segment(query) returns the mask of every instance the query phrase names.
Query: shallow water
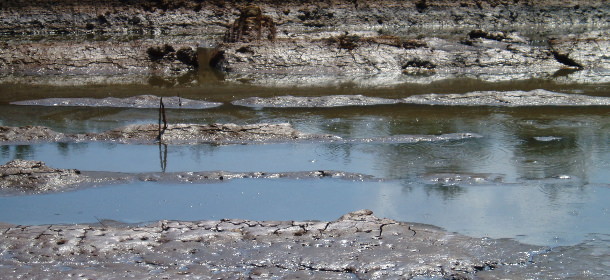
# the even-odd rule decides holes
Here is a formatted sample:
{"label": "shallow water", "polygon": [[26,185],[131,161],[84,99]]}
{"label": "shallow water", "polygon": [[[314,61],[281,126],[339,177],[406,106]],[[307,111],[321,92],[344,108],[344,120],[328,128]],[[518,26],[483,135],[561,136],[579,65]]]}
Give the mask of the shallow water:
{"label": "shallow water", "polygon": [[159,113],[154,109],[52,107],[7,105],[11,101],[52,97],[115,97],[145,94],[176,95],[186,98],[225,102],[223,106],[202,110],[171,109],[166,111],[170,123],[233,123],[288,122],[303,132],[334,134],[348,139],[408,134],[479,133],[483,138],[419,143],[286,143],[282,144],[165,146],[104,143],[47,143],[0,146],[0,164],[16,158],[40,160],[55,168],[75,168],[90,171],[141,172],[207,171],[218,170],[241,172],[255,171],[270,172],[325,170],[349,171],[372,175],[384,181],[350,181],[335,179],[236,179],[221,183],[205,184],[177,184],[136,182],[124,185],[113,185],[54,194],[0,197],[0,221],[21,224],[80,223],[108,219],[134,223],[165,219],[182,219],[187,220],[233,218],[265,220],[333,220],[350,211],[366,208],[373,210],[377,216],[431,224],[468,235],[515,239],[528,243],[552,246],[577,244],[595,234],[610,234],[608,196],[610,189],[610,107],[537,107],[515,108],[487,107],[452,107],[402,104],[327,108],[250,108],[230,105],[229,102],[251,96],[355,94],[389,98],[397,98],[426,93],[457,93],[475,90],[527,90],[536,88],[599,96],[610,96],[609,85],[558,85],[548,81],[482,83],[466,79],[427,85],[406,85],[384,88],[266,88],[219,84],[189,87],[163,88],[141,85],[85,87],[60,87],[0,85],[0,126],[45,125],[57,131],[75,133],[102,131],[133,123],[155,123]]}

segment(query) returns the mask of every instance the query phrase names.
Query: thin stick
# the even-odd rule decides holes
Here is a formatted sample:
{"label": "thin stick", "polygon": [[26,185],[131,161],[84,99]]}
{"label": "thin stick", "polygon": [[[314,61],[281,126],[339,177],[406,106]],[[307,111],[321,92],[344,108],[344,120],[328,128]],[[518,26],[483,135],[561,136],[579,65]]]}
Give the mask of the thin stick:
{"label": "thin stick", "polygon": [[164,122],[163,130],[164,132],[167,128],[167,123],[165,109],[164,103],[163,102],[161,97],[161,110],[163,118],[163,124]]}

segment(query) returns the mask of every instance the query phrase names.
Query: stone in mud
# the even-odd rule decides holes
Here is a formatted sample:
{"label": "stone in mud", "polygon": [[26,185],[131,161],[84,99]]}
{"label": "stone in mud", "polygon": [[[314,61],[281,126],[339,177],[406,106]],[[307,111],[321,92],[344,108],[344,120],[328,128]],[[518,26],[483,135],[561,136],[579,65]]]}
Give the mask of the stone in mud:
{"label": "stone in mud", "polygon": [[[30,100],[13,102],[10,104],[21,105],[52,106],[73,106],[96,107],[113,107],[136,108],[159,108],[160,97],[151,95],[141,95],[132,97],[124,98],[107,97],[102,99],[90,98],[51,98],[36,100]],[[163,97],[163,101],[165,108],[202,109],[216,107],[222,105],[222,103],[216,102],[209,102],[198,100],[187,99],[178,97]]]}
{"label": "stone in mud", "polygon": [[382,98],[370,97],[359,95],[335,95],[331,96],[309,97],[285,96],[281,96],[266,98],[254,97],[233,101],[232,104],[236,105],[252,107],[312,107],[317,108],[328,107],[351,106],[363,106],[385,104],[392,104],[398,102],[395,100]]}
{"label": "stone in mud", "polygon": [[506,106],[510,107],[523,106],[606,106],[610,105],[610,97],[597,97],[572,94],[558,93],[540,89],[529,91],[491,91],[479,92],[479,91],[462,94],[431,94],[411,96],[403,99],[404,103],[436,105],[463,106]]}
{"label": "stone in mud", "polygon": [[164,221],[142,226],[119,226],[109,223],[87,225],[19,226],[0,224],[1,249],[0,273],[13,276],[36,275],[59,278],[77,273],[80,277],[102,278],[119,273],[122,277],[145,278],[173,278],[191,275],[226,278],[271,277],[285,278],[306,277],[339,279],[356,277],[360,279],[406,277],[427,277],[453,279],[472,279],[484,268],[500,269],[505,266],[517,265],[526,266],[531,252],[539,251],[540,247],[524,245],[514,241],[473,238],[447,232],[433,226],[399,222],[374,216],[370,210],[361,210],[347,214],[333,222],[297,221],[255,221],[231,219],[216,221]]}
{"label": "stone in mud", "polygon": [[46,166],[43,162],[39,161],[22,160],[17,159],[0,166],[0,189],[6,189],[30,192],[43,192],[63,190],[73,186],[85,183],[90,181],[89,177],[81,175],[80,171],[75,169],[57,169]]}

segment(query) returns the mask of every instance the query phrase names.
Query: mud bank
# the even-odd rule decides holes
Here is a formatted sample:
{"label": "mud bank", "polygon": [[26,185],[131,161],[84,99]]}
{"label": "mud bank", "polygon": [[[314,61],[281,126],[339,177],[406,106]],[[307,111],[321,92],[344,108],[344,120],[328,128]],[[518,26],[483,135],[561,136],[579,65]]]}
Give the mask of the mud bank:
{"label": "mud bank", "polygon": [[164,128],[160,125],[154,124],[135,124],[100,133],[68,134],[54,131],[47,127],[37,126],[12,127],[0,126],[0,143],[4,144],[56,142],[97,142],[95,141],[134,144],[151,144],[156,143],[182,145],[203,143],[222,144],[282,143],[287,142],[303,141],[365,143],[377,142],[406,143],[457,140],[483,137],[475,133],[452,133],[436,135],[399,135],[384,137],[379,137],[344,139],[338,136],[327,134],[312,134],[300,132],[287,123],[275,124],[262,124],[241,125],[233,124],[212,124],[208,125],[194,124],[171,124]]}
{"label": "mud bank", "polygon": [[605,106],[610,105],[610,98],[606,97],[597,97],[574,94],[564,94],[540,89],[529,91],[495,91],[473,92],[462,94],[437,94],[415,95],[401,99],[389,99],[385,98],[369,97],[361,95],[339,95],[316,97],[279,96],[268,98],[252,97],[234,101],[231,104],[252,107],[279,107],[283,108],[304,107],[309,107],[318,108],[325,107],[360,106],[397,104],[402,103],[435,105],[458,106],[507,106],[511,107],[526,106]]}
{"label": "mud bank", "polygon": [[[161,100],[160,97],[151,95],[142,95],[133,97],[123,98],[108,97],[103,99],[95,98],[51,98],[36,100],[32,100],[12,102],[11,104],[20,105],[53,106],[69,106],[92,107],[112,107],[135,108],[158,108]],[[223,103],[215,102],[208,102],[199,100],[195,100],[177,97],[161,97],[165,108],[199,109],[203,109],[221,106]]]}
{"label": "mud bank", "polygon": [[[607,82],[610,76],[608,52],[610,48],[607,16],[610,5],[604,1],[465,1],[382,1],[373,3],[357,1],[310,2],[288,1],[257,1],[257,7],[244,8],[247,1],[229,1],[131,2],[107,0],[74,3],[60,0],[48,0],[29,5],[8,1],[0,5],[0,34],[8,39],[0,43],[0,82],[23,82],[33,75],[74,75],[73,84],[110,81],[107,76],[138,76],[127,80],[146,82],[149,76],[177,77],[198,69],[220,69],[230,74],[226,81],[244,80],[243,75],[265,80],[268,74],[300,75],[305,74],[346,75],[351,78],[366,75],[383,75],[377,86],[405,78],[433,75],[440,79],[451,77],[472,77],[490,80],[507,79],[552,78],[565,69],[580,70],[582,75],[566,75],[562,78],[575,82]],[[283,86],[307,82],[301,77],[293,81],[285,80],[278,83]],[[321,79],[313,79],[308,85],[320,84]],[[205,55],[197,51],[198,47],[207,48]],[[101,77],[93,79],[89,75]]]}
{"label": "mud bank", "polygon": [[479,271],[514,266],[530,267],[541,247],[523,245],[514,241],[471,238],[447,232],[433,226],[405,223],[375,217],[370,210],[360,210],[346,215],[332,222],[263,221],[231,220],[188,222],[163,221],[143,226],[118,226],[108,221],[95,225],[20,226],[0,224],[1,249],[0,272],[11,277],[34,277],[42,273],[52,279],[73,276],[104,279],[116,276],[142,279],[167,277],[172,278],[193,276],[232,279],[240,278],[299,277],[334,279],[365,279],[395,277],[441,277],[445,279],[473,279]]}

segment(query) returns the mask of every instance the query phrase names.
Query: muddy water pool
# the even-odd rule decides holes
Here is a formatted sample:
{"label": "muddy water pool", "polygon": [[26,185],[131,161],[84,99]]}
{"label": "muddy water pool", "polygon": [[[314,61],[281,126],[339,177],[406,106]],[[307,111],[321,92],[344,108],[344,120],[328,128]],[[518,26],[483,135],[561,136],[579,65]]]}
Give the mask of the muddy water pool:
{"label": "muddy water pool", "polygon": [[0,221],[20,224],[89,223],[104,219],[135,223],[166,219],[188,220],[234,218],[265,220],[332,220],[350,211],[369,208],[379,216],[400,220],[431,224],[472,236],[516,239],[527,243],[552,246],[571,245],[610,233],[610,108],[601,106],[585,107],[456,107],[400,104],[327,108],[250,108],[231,105],[230,101],[252,96],[359,94],[389,98],[399,98],[422,93],[461,93],[476,90],[526,90],[540,88],[561,92],[610,97],[610,88],[606,85],[561,85],[546,81],[502,83],[480,83],[470,80],[455,80],[426,86],[413,84],[386,88],[269,88],[216,84],[199,86],[164,88],[141,85],[64,87],[0,85],[0,126],[44,125],[61,132],[80,133],[102,131],[129,124],[157,122],[158,112],[152,109],[21,106],[9,105],[12,101],[50,97],[115,97],[151,94],[224,102],[224,106],[202,110],[167,110],[168,120],[174,123],[232,123],[288,122],[302,132],[335,134],[346,139],[412,134],[422,135],[467,132],[480,134],[482,138],[418,143],[344,143],[310,142],[238,145],[132,145],[109,143],[45,143],[0,146],[0,165],[15,158],[40,160],[55,168],[75,168],[88,171],[131,172],[222,171],[245,172],[253,171],[270,172],[328,170],[355,172],[374,176],[375,180],[353,181],[332,178],[314,179],[235,179],[206,184],[190,184],[139,182],[101,186],[60,193],[0,197]]}

